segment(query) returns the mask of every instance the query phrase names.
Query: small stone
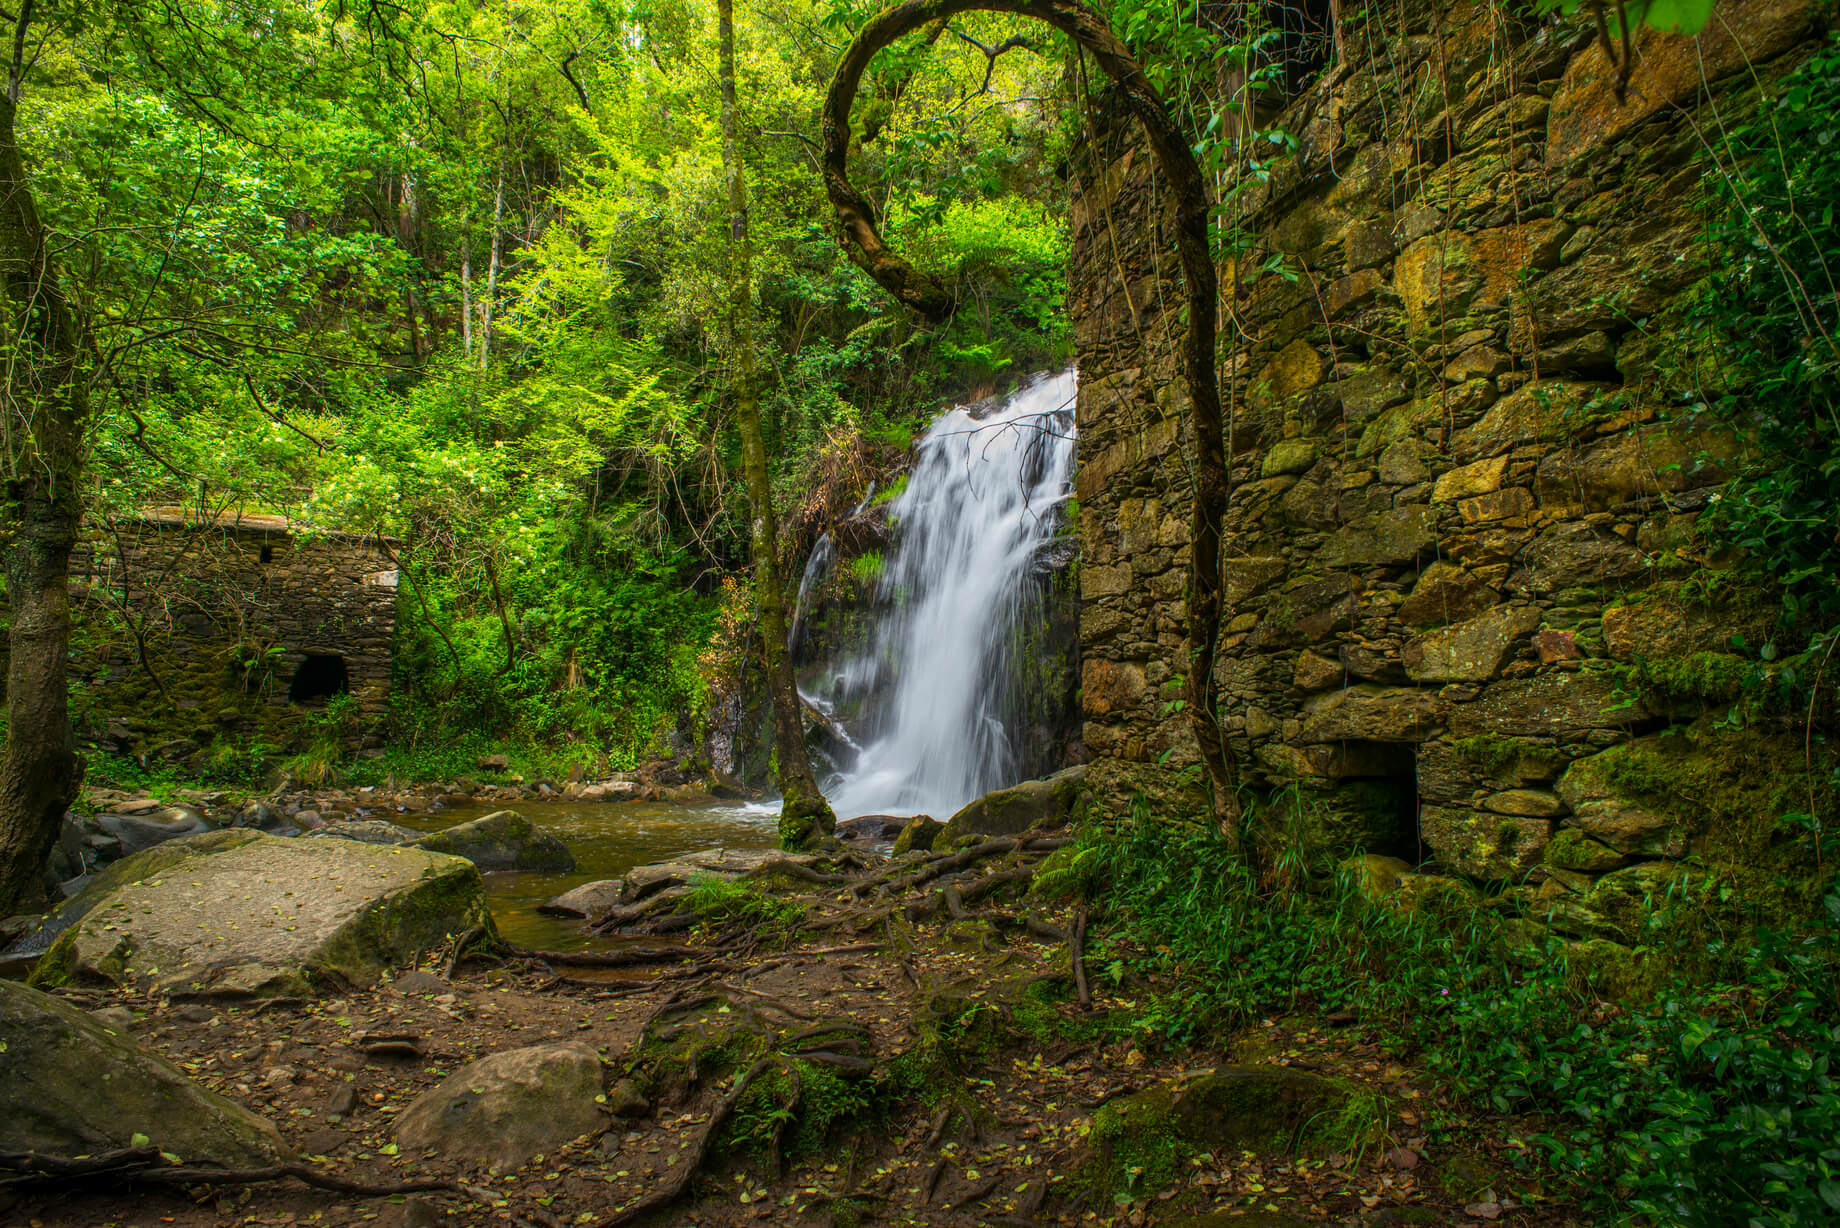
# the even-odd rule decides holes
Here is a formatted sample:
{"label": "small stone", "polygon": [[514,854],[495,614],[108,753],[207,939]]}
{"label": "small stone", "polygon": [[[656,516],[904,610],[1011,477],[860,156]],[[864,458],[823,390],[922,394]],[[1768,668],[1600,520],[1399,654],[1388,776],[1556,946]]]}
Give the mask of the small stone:
{"label": "small stone", "polygon": [[398,976],[390,983],[390,987],[400,993],[408,995],[415,995],[441,993],[451,988],[449,983],[441,977],[422,970],[414,970]]}
{"label": "small stone", "polygon": [[337,1152],[348,1141],[349,1135],[341,1131],[328,1128],[323,1128],[310,1132],[302,1137],[299,1144],[301,1153],[308,1156],[321,1155],[329,1156]]}
{"label": "small stone", "polygon": [[649,1102],[632,1079],[622,1078],[614,1083],[607,1093],[607,1107],[616,1117],[639,1118],[648,1115],[652,1109]]}
{"label": "small stone", "polygon": [[423,1198],[411,1196],[393,1208],[382,1221],[392,1228],[437,1228],[442,1222],[442,1212],[431,1202]]}
{"label": "small stone", "polygon": [[110,1006],[90,1012],[91,1017],[112,1030],[119,1032],[128,1030],[136,1022],[132,1011],[122,1006]]}
{"label": "small stone", "polygon": [[354,1082],[339,1082],[333,1089],[322,1108],[322,1115],[331,1118],[342,1118],[350,1115],[358,1105],[358,1090]]}

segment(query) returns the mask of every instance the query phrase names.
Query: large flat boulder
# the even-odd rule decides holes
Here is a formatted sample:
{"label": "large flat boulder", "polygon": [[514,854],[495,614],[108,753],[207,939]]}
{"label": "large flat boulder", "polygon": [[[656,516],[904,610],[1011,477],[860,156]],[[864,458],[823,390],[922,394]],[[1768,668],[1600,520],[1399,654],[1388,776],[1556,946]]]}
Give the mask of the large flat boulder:
{"label": "large flat boulder", "polygon": [[599,1131],[604,1123],[595,1099],[603,1094],[600,1060],[593,1047],[573,1042],[527,1047],[494,1054],[467,1065],[410,1104],[397,1120],[396,1136],[401,1148],[435,1151],[454,1159],[482,1161],[501,1170],[510,1170],[577,1137]]}
{"label": "large flat boulder", "polygon": [[575,859],[561,840],[513,811],[504,809],[424,837],[416,842],[417,847],[465,858],[484,870],[520,870],[546,872],[566,872],[575,868]]}
{"label": "large flat boulder", "polygon": [[110,866],[51,920],[64,928],[33,974],[36,983],[82,981],[140,985],[237,996],[309,995],[317,988],[371,984],[383,970],[489,921],[478,871],[469,861],[414,848],[375,846],[352,841],[287,839],[245,830],[226,830],[174,840]]}
{"label": "large flat boulder", "polygon": [[286,1157],[286,1148],[272,1123],[195,1084],[165,1060],[141,1050],[132,1040],[58,999],[14,982],[0,980],[0,1147],[0,1151],[31,1151],[60,1156],[92,1155],[133,1145],[135,1133],[189,1162],[208,1162],[232,1168],[261,1167]]}

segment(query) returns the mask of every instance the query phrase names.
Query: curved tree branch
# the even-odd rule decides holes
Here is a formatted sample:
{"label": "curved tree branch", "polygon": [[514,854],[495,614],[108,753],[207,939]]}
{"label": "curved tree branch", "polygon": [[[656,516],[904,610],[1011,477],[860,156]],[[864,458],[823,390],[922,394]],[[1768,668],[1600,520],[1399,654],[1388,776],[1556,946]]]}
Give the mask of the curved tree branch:
{"label": "curved tree branch", "polygon": [[952,290],[915,267],[883,241],[871,204],[849,181],[850,114],[863,74],[877,52],[916,28],[972,11],[1006,12],[1039,20],[1061,31],[1090,53],[1119,88],[1127,107],[1143,126],[1155,159],[1175,198],[1177,244],[1187,295],[1188,328],[1182,352],[1197,452],[1191,528],[1191,558],[1187,593],[1188,645],[1187,707],[1212,788],[1214,813],[1228,839],[1237,843],[1237,775],[1217,719],[1213,675],[1222,605],[1221,532],[1229,491],[1215,361],[1217,286],[1208,240],[1207,183],[1183,134],[1133,56],[1099,13],[1078,0],[905,0],[871,18],[847,48],[830,83],[822,118],[825,182],[852,260],[902,303],[932,323],[950,318],[957,304]]}

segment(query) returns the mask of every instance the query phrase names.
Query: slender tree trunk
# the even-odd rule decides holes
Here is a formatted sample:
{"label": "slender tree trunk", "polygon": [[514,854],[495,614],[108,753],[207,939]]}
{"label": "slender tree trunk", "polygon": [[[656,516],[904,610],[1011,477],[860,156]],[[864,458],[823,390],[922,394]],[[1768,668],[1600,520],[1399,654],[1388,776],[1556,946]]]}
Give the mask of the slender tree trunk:
{"label": "slender tree trunk", "polygon": [[0,358],[6,377],[4,414],[12,418],[4,486],[0,493],[0,531],[10,612],[6,744],[0,756],[0,916],[38,899],[44,863],[82,775],[68,711],[67,662],[70,627],[68,572],[81,514],[79,491],[83,434],[89,419],[89,393],[80,369],[81,342],[78,325],[57,278],[14,131],[19,69],[16,60],[10,88],[0,103]]}
{"label": "slender tree trunk", "polygon": [[778,561],[778,525],[773,503],[757,393],[751,295],[751,253],[745,181],[740,155],[736,111],[732,0],[718,0],[723,151],[730,202],[731,299],[735,346],[733,388],[737,427],[742,438],[745,476],[752,508],[751,537],[765,669],[774,712],[776,773],[783,799],[779,827],[782,844],[791,850],[807,846],[833,830],[836,818],[815,781],[805,747],[803,717],[788,653],[785,602]]}
{"label": "slender tree trunk", "polygon": [[501,158],[498,167],[494,199],[494,209],[487,276],[482,306],[482,319],[478,340],[479,346],[478,367],[483,373],[488,367],[497,284],[502,250],[502,223],[505,183],[505,164]]}

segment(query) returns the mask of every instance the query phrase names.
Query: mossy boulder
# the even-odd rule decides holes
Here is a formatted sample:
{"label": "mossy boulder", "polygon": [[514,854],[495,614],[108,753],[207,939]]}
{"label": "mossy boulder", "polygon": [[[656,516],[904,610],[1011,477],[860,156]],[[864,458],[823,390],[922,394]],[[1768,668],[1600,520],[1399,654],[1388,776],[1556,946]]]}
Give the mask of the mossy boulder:
{"label": "mossy boulder", "polygon": [[132,1040],[58,999],[15,982],[0,980],[0,1147],[0,1151],[31,1151],[60,1156],[92,1155],[133,1145],[136,1133],[189,1162],[213,1163],[232,1168],[262,1167],[287,1157],[287,1148],[270,1122],[192,1082],[170,1063],[139,1048]]}
{"label": "mossy boulder", "polygon": [[1049,777],[994,791],[968,804],[951,817],[935,840],[935,846],[943,847],[964,836],[994,836],[1017,835],[1035,828],[1057,827],[1070,820],[1084,786],[1085,770],[1084,765],[1068,768]]}
{"label": "mossy boulder", "polygon": [[600,1060],[594,1048],[572,1042],[532,1046],[494,1054],[465,1066],[411,1103],[397,1120],[396,1138],[404,1149],[436,1151],[451,1158],[483,1162],[501,1170],[512,1169],[575,1138],[598,1132],[604,1123],[596,1099],[603,1095]]}
{"label": "mossy boulder", "polygon": [[340,840],[285,839],[244,830],[227,830],[174,840],[110,866],[51,919],[65,928],[34,971],[35,983],[99,982],[238,996],[308,995],[317,987],[371,984],[383,970],[479,925],[490,926],[478,870],[465,860],[409,847],[385,847]]}
{"label": "mossy boulder", "polygon": [[917,815],[908,821],[897,837],[892,850],[896,856],[912,851],[931,851],[939,834],[947,825],[927,815]]}
{"label": "mossy boulder", "polygon": [[560,839],[511,810],[505,809],[427,836],[416,842],[416,847],[464,858],[484,870],[518,870],[557,873],[575,869],[575,859]]}
{"label": "mossy boulder", "polygon": [[1285,1068],[1264,1066],[1222,1066],[1198,1077],[1162,1083],[1112,1103],[1096,1114],[1092,1135],[1097,1150],[1085,1169],[1097,1193],[1111,1193],[1125,1172],[1140,1168],[1143,1186],[1154,1189],[1175,1172],[1179,1159],[1193,1152],[1250,1150],[1273,1156],[1358,1151],[1382,1138],[1388,1121],[1388,1106],[1380,1094],[1346,1081]]}

